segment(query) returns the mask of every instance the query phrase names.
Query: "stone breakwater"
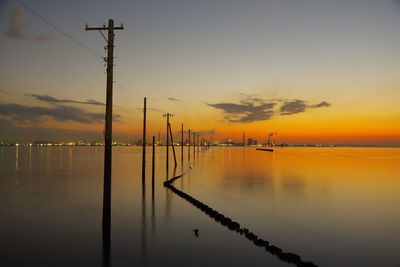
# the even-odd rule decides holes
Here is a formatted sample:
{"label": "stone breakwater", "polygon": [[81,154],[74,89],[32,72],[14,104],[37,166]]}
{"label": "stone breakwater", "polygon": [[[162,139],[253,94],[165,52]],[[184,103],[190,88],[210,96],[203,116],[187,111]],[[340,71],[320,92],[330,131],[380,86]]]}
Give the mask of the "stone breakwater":
{"label": "stone breakwater", "polygon": [[183,175],[176,176],[167,181],[164,182],[164,187],[168,188],[179,196],[186,200],[194,206],[199,209],[210,217],[224,226],[237,233],[243,236],[250,241],[256,246],[264,249],[272,254],[276,256],[281,260],[288,263],[294,264],[300,267],[314,267],[318,265],[308,261],[304,261],[299,255],[289,252],[285,252],[280,248],[276,246],[272,245],[267,241],[259,237],[248,229],[246,228],[242,228],[239,223],[213,209],[200,201],[194,198],[188,194],[176,188],[171,183],[185,174],[181,174]]}

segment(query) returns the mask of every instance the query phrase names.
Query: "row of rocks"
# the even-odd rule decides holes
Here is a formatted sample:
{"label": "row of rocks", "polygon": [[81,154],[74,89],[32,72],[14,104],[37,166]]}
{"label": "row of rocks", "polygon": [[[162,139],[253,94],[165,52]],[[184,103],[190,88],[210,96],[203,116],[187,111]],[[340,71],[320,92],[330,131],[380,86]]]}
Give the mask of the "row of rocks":
{"label": "row of rocks", "polygon": [[183,176],[181,176],[172,178],[171,180],[164,182],[164,186],[168,188],[179,196],[186,200],[199,209],[205,213],[216,221],[227,227],[231,230],[236,232],[253,242],[254,246],[263,247],[267,251],[276,256],[281,260],[290,263],[303,267],[313,267],[318,266],[311,262],[306,261],[302,260],[300,256],[296,254],[289,252],[285,252],[280,248],[269,244],[269,242],[260,238],[248,229],[246,228],[241,228],[241,225],[237,222],[227,217],[203,203],[184,192],[174,187],[171,183],[178,178]]}

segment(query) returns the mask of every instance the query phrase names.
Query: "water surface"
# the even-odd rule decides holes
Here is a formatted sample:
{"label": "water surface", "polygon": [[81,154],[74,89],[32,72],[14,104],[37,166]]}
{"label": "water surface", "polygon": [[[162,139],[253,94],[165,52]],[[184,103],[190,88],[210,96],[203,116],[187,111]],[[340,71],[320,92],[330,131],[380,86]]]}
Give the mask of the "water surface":
{"label": "water surface", "polygon": [[[112,229],[109,264],[104,258],[101,234],[103,147],[0,147],[0,255],[4,266],[129,266],[133,265],[144,266],[174,265],[179,266],[290,266],[237,234],[228,230],[161,185],[165,178],[165,148],[157,147],[156,186],[153,194],[150,179],[151,156],[148,148],[146,190],[142,192],[141,175],[140,148],[113,147]],[[181,179],[174,182],[175,186],[237,221],[271,243],[323,266],[400,266],[400,258],[397,247],[400,242],[400,211],[398,207],[400,200],[400,149],[356,148],[279,148],[272,153],[257,151],[253,148],[204,148],[195,158],[191,155],[191,170]],[[177,174],[189,169],[185,152],[184,168],[180,166],[179,156]],[[195,228],[200,229],[198,238],[192,233]],[[173,175],[172,163],[169,176]]]}

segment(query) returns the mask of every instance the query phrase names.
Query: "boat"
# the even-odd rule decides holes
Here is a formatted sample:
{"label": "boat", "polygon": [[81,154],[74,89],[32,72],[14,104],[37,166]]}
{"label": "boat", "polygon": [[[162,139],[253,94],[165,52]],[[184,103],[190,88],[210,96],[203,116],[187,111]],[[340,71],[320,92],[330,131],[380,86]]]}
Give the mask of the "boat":
{"label": "boat", "polygon": [[256,148],[256,150],[265,151],[269,152],[273,152],[274,150],[270,148]]}

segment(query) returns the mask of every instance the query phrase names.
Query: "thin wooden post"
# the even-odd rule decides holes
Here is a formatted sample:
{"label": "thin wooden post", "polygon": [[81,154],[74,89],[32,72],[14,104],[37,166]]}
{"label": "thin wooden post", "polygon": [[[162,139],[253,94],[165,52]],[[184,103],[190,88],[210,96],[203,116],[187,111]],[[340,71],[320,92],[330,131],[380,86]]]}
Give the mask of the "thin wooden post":
{"label": "thin wooden post", "polygon": [[169,131],[171,139],[171,144],[173,153],[175,168],[177,167],[176,155],[175,152],[174,145],[173,136],[170,124],[168,125],[169,127]]}
{"label": "thin wooden post", "polygon": [[146,97],[144,97],[144,107],[143,111],[144,113],[143,122],[143,126],[142,149],[142,183],[144,187],[145,185],[145,174],[146,156],[146,118]]}
{"label": "thin wooden post", "polygon": [[167,113],[166,115],[167,119],[167,123],[166,127],[167,125],[166,132],[166,177],[168,181],[169,160],[169,115],[171,114]]}
{"label": "thin wooden post", "polygon": [[197,134],[197,148],[198,154],[200,151],[200,136],[201,135]]}
{"label": "thin wooden post", "polygon": [[197,133],[193,132],[193,156],[194,160],[196,156],[196,134]]}
{"label": "thin wooden post", "polygon": [[192,130],[188,129],[188,162],[190,162],[190,154],[191,140],[191,131]]}
{"label": "thin wooden post", "polygon": [[181,164],[183,167],[183,163],[184,147],[184,143],[183,128],[183,122],[181,125]]}
{"label": "thin wooden post", "polygon": [[155,179],[155,136],[153,136],[152,139],[152,189],[154,193]]}

